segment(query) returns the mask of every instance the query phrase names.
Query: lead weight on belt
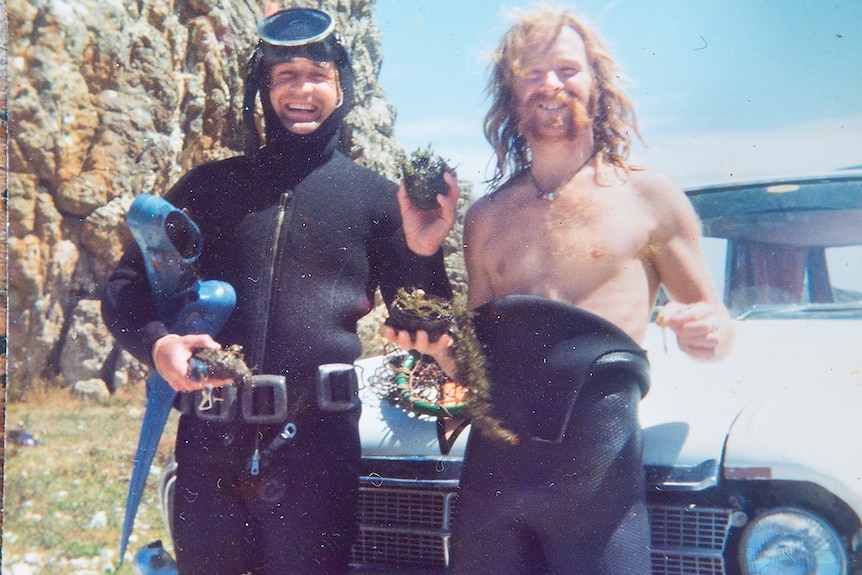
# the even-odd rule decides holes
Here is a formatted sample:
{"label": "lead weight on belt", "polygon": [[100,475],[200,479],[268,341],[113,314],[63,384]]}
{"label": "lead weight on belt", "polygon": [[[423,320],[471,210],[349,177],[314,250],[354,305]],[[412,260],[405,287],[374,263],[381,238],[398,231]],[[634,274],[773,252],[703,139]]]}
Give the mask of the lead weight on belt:
{"label": "lead weight on belt", "polygon": [[357,408],[360,404],[358,388],[358,377],[355,365],[340,363],[321,364],[318,368],[317,394],[318,406],[321,411],[327,413],[345,412]]}
{"label": "lead weight on belt", "polygon": [[276,375],[253,375],[251,385],[243,385],[241,400],[241,410],[243,419],[248,423],[268,425],[283,423],[287,415],[287,391],[285,377]]}

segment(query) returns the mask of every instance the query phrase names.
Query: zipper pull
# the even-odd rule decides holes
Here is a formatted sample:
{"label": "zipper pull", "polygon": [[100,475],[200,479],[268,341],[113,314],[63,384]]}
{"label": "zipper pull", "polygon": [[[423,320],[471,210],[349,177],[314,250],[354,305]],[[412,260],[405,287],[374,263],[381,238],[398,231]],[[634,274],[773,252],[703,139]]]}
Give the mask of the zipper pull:
{"label": "zipper pull", "polygon": [[259,449],[255,449],[250,462],[250,474],[255,477],[259,475],[260,471],[260,454]]}

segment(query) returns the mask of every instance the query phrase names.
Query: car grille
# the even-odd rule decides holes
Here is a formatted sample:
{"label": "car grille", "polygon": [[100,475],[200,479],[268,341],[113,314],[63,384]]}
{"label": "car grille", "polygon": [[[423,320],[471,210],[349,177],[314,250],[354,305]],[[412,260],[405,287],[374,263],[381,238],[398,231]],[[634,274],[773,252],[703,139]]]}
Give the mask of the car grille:
{"label": "car grille", "polygon": [[697,506],[689,507],[681,507],[650,505],[649,510],[651,531],[652,567],[652,575],[725,575],[723,553],[730,529],[732,510]]}
{"label": "car grille", "polygon": [[[363,480],[359,502],[360,536],[353,549],[353,565],[378,565],[439,571],[448,564],[448,547],[452,523],[456,518],[457,498],[453,485],[442,488],[423,483],[418,487],[408,487],[410,482],[391,484]],[[722,555],[729,532],[732,510],[701,507],[682,507],[651,505],[649,509],[652,533],[652,575],[725,575],[725,567]]]}
{"label": "car grille", "polygon": [[448,543],[455,506],[455,491],[364,486],[360,490],[359,507],[360,535],[352,550],[352,562],[357,565],[387,565],[436,569],[444,569],[448,562]]}

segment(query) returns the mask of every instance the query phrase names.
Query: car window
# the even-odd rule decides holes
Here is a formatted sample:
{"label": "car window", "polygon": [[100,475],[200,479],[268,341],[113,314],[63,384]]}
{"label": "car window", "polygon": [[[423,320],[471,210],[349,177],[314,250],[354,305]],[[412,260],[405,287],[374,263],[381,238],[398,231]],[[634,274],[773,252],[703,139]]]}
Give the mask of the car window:
{"label": "car window", "polygon": [[727,246],[728,242],[725,238],[704,237],[701,243],[702,251],[715,285],[718,294],[723,294],[725,291],[725,279]]}
{"label": "car window", "polygon": [[826,250],[826,260],[836,302],[862,302],[862,245],[831,248]]}
{"label": "car window", "polygon": [[[702,250],[717,290],[732,313],[739,314],[757,307],[852,303],[862,305],[862,245],[823,248],[792,246],[730,240],[707,236],[702,239]],[[728,256],[734,264],[728,269]],[[661,297],[660,304],[667,300]]]}

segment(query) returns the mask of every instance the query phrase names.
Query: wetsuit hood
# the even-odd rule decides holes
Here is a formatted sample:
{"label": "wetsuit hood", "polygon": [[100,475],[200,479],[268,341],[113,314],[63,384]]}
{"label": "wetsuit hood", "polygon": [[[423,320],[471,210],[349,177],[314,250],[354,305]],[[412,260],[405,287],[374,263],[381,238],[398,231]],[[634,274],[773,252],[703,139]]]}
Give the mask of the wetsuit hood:
{"label": "wetsuit hood", "polygon": [[[309,9],[288,9],[279,12],[261,21],[258,27],[261,37],[248,63],[245,84],[243,115],[246,138],[246,156],[269,163],[286,157],[297,164],[297,168],[312,167],[331,156],[338,146],[341,125],[354,104],[354,74],[348,53],[339,35],[332,30],[331,18],[321,11]],[[271,105],[269,95],[269,75],[274,65],[294,58],[306,58],[320,62],[333,62],[338,72],[339,85],[342,95],[342,103],[313,133],[302,135],[292,133],[283,126]],[[262,106],[265,125],[265,147],[261,148],[255,117],[258,94]]]}

